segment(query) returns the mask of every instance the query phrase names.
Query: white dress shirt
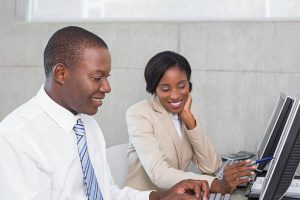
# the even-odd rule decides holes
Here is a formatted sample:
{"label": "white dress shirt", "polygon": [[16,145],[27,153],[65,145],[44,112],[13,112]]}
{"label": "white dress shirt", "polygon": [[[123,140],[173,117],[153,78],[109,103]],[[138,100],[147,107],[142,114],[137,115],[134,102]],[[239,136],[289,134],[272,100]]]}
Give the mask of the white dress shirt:
{"label": "white dress shirt", "polygon": [[27,200],[31,199],[46,200],[63,200],[67,199],[72,200],[87,200],[83,182],[83,176],[76,142],[76,138],[73,128],[78,118],[81,118],[85,127],[89,154],[104,200],[121,200],[134,199],[136,200],[149,199],[149,191],[145,192],[141,192],[127,187],[121,189],[115,184],[106,160],[106,144],[101,130],[94,118],[90,116],[82,114],[75,116],[67,110],[53,101],[45,92],[42,86],[38,94],[26,103],[18,108],[5,118],[0,124],[0,200]]}
{"label": "white dress shirt", "polygon": [[172,120],[176,129],[180,139],[182,139],[182,135],[183,133],[181,121],[178,114],[176,114],[170,113]]}

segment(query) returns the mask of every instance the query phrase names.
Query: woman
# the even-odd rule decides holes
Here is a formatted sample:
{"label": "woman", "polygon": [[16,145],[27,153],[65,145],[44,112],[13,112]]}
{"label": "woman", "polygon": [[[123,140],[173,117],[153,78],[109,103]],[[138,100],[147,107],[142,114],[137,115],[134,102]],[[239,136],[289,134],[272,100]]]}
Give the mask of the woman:
{"label": "woman", "polygon": [[[200,130],[199,125],[191,109],[192,99],[190,93],[192,86],[190,81],[191,73],[191,69],[187,60],[182,56],[174,52],[166,51],[157,54],[149,60],[146,66],[144,75],[147,84],[146,89],[153,96],[148,100],[142,101],[130,107],[126,114],[126,118],[129,136],[129,141],[130,145],[128,154],[129,162],[129,172],[125,184],[140,190],[156,190],[169,188],[180,180],[189,179],[204,179],[208,181],[209,185],[216,189],[221,185],[226,187],[230,184],[230,188],[227,192],[233,191],[232,182],[228,183],[226,178],[232,179],[232,176],[227,176],[224,171],[225,180],[220,181],[211,176],[198,174],[185,171],[191,161],[195,164],[200,171],[207,174],[212,174],[221,166],[221,160],[208,137]],[[245,166],[243,170],[249,169]],[[242,174],[249,174],[245,172]]]}

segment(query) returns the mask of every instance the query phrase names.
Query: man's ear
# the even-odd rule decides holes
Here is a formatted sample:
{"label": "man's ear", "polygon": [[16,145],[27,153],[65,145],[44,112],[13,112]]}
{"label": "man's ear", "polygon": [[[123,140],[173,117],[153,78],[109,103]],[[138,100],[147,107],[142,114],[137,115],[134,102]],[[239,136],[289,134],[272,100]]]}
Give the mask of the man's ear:
{"label": "man's ear", "polygon": [[52,73],[52,75],[54,80],[60,84],[64,84],[67,73],[67,67],[61,63],[56,64],[53,68]]}

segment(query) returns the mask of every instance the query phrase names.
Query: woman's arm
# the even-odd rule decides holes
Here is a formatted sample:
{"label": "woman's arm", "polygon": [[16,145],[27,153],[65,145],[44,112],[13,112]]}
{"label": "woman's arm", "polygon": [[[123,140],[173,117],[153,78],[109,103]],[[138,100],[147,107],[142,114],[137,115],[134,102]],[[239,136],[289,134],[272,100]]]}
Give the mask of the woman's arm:
{"label": "woman's arm", "polygon": [[193,114],[191,110],[192,99],[191,95],[190,95],[185,105],[183,110],[179,113],[181,119],[186,128],[185,127],[185,132],[191,144],[194,151],[193,161],[195,164],[202,172],[212,174],[220,167],[222,161],[221,160],[212,143],[205,133],[204,135],[201,131]]}

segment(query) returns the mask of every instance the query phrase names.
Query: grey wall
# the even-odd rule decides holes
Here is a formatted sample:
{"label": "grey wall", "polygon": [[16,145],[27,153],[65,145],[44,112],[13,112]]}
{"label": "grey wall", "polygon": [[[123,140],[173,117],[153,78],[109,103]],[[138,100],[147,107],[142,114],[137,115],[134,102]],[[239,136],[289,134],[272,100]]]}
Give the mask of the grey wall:
{"label": "grey wall", "polygon": [[171,50],[181,53],[189,60],[193,70],[192,79],[194,88],[192,92],[193,104],[204,130],[210,137],[220,153],[226,153],[243,149],[255,151],[264,131],[279,93],[284,92],[290,95],[295,95],[299,93],[300,77],[300,58],[299,54],[300,48],[300,21],[210,21],[188,22],[92,22],[70,23],[23,23],[15,21],[15,8],[14,1],[0,1],[0,92],[1,98],[0,121],[10,112],[37,92],[44,79],[42,63],[42,53],[48,39],[57,29],[69,25],[78,25],[96,33],[108,43],[112,56],[112,74],[111,79],[112,93],[108,95],[99,113],[95,116],[103,130],[108,146],[127,142],[127,133],[125,119],[125,113],[128,106],[149,96],[145,91],[145,84],[143,78],[143,71],[145,64],[151,56],[160,51]]}

